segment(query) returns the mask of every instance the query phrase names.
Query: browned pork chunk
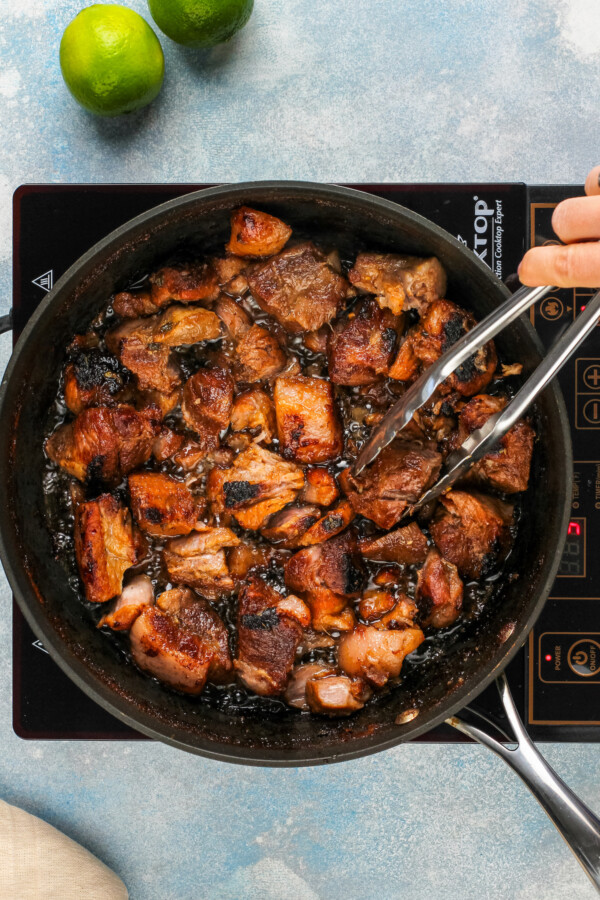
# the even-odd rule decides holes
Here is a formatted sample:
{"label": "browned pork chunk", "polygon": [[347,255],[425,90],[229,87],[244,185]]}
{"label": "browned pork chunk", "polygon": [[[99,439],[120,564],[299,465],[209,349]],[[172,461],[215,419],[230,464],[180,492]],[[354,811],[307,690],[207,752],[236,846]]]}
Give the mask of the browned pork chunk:
{"label": "browned pork chunk", "polygon": [[258,694],[267,696],[280,694],[284,691],[294,663],[296,650],[302,636],[302,628],[297,619],[280,610],[279,605],[284,598],[273,588],[257,576],[251,576],[241,591],[238,600],[238,653],[234,663],[237,674],[244,685]]}
{"label": "browned pork chunk", "polygon": [[291,236],[293,230],[281,220],[276,217],[249,207],[243,206],[231,213],[231,237],[225,248],[230,252],[243,257],[264,257],[271,256],[281,251]]}
{"label": "browned pork chunk", "polygon": [[433,301],[444,297],[446,289],[446,274],[440,262],[435,257],[423,258],[392,254],[370,253],[365,252],[358,255],[353,268],[349,274],[349,279],[354,286],[366,292],[376,294],[379,304],[389,308],[396,315],[400,315],[404,310],[415,309],[421,316]]}
{"label": "browned pork chunk", "polygon": [[116,294],[112,303],[113,309],[116,315],[122,318],[137,318],[143,316],[151,315],[159,311],[159,307],[152,301],[150,290],[141,289],[143,290],[125,291]]}
{"label": "browned pork chunk", "polygon": [[405,657],[419,646],[424,641],[424,635],[420,628],[412,627],[389,630],[358,624],[352,633],[341,635],[338,653],[338,662],[342,670],[348,675],[362,678],[375,687],[382,688],[390,678],[398,678]]}
{"label": "browned pork chunk", "polygon": [[119,597],[114,601],[109,612],[100,619],[98,627],[106,626],[116,631],[129,630],[137,617],[146,607],[154,604],[154,589],[151,580],[148,575],[142,574],[134,577],[123,589]]}
{"label": "browned pork chunk", "polygon": [[[500,440],[498,448],[487,454],[472,466],[465,479],[500,492],[509,494],[525,491],[528,485],[535,435],[533,428],[524,420],[519,420]],[[482,394],[474,397],[464,406],[459,415],[459,427],[455,444],[460,445],[473,431],[482,427],[489,418],[502,410],[507,404],[507,398]]]}
{"label": "browned pork chunk", "polygon": [[253,383],[274,378],[286,365],[286,355],[274,334],[270,333],[266,328],[258,325],[253,326],[239,338],[236,348],[236,358],[234,369],[237,380],[244,382]]}
{"label": "browned pork chunk", "polygon": [[430,525],[430,532],[437,547],[445,558],[456,565],[461,575],[475,579],[490,572],[506,554],[512,542],[510,527],[513,522],[513,506],[494,498],[473,492],[451,490],[440,499],[440,505]]}
{"label": "browned pork chunk", "polygon": [[278,436],[284,457],[304,463],[317,463],[335,459],[343,451],[343,437],[341,424],[334,398],[332,384],[321,379],[296,375],[280,377],[275,383],[274,398]]}
{"label": "browned pork chunk", "polygon": [[210,599],[216,599],[220,596],[233,590],[234,584],[228,565],[225,548],[235,547],[240,544],[240,540],[229,528],[203,526],[199,522],[194,533],[186,537],[177,538],[167,542],[163,554],[163,560],[172,581],[187,584],[197,589],[200,594]]}
{"label": "browned pork chunk", "polygon": [[453,623],[457,618],[462,607],[463,591],[463,584],[458,574],[456,566],[441,556],[437,549],[431,549],[428,554],[423,568],[419,571],[417,589],[417,599],[422,625],[437,628],[443,628]]}
{"label": "browned pork chunk", "polygon": [[271,314],[290,332],[315,331],[337,315],[345,298],[349,295],[349,283],[328,262],[326,256],[313,244],[307,242],[285,250],[276,256],[257,266],[247,279],[254,298],[264,311]]}
{"label": "browned pork chunk", "polygon": [[352,506],[347,500],[343,500],[330,510],[323,515],[316,523],[312,524],[301,538],[299,542],[299,546],[310,546],[330,539],[340,533],[352,522],[356,515]]}
{"label": "browned pork chunk", "polygon": [[335,669],[329,666],[318,663],[308,663],[295,667],[289,680],[285,693],[284,698],[289,705],[299,709],[308,710],[309,708],[306,696],[306,687],[309,680],[317,679],[326,675],[336,675]]}
{"label": "browned pork chunk", "polygon": [[305,690],[306,703],[311,712],[334,716],[348,715],[362,708],[373,693],[361,679],[352,679],[342,675],[332,675],[323,677],[311,678],[307,680]]}
{"label": "browned pork chunk", "polygon": [[242,527],[256,531],[265,524],[268,518],[292,501],[304,485],[304,474],[299,466],[285,461],[275,454],[253,443],[248,449],[239,454],[230,469],[212,469],[207,481],[207,494],[212,503],[214,514],[231,513]]}
{"label": "browned pork chunk", "polygon": [[109,350],[117,356],[122,365],[135,375],[138,388],[143,391],[155,390],[165,394],[172,393],[179,385],[181,380],[179,368],[171,360],[169,347],[153,342],[154,325],[152,316],[150,319],[138,319],[128,320],[107,333],[106,342]]}
{"label": "browned pork chunk", "polygon": [[151,300],[157,307],[161,308],[174,301],[185,303],[203,300],[214,300],[218,296],[219,290],[217,273],[212,263],[196,263],[189,266],[179,267],[165,267],[150,276],[151,290]]}
{"label": "browned pork chunk", "polygon": [[77,415],[85,409],[94,406],[107,406],[116,405],[123,394],[126,382],[115,358],[97,349],[91,349],[78,353],[73,361],[66,366],[64,378],[64,399],[69,410]]}
{"label": "browned pork chunk", "polygon": [[266,539],[285,548],[297,548],[302,538],[307,531],[321,516],[321,510],[315,506],[287,506],[269,518],[266,526],[261,529],[262,536]]}
{"label": "browned pork chunk", "polygon": [[299,497],[300,501],[310,504],[326,507],[335,501],[339,495],[339,492],[335,478],[326,468],[307,468],[305,474],[306,480],[306,484]]}
{"label": "browned pork chunk", "polygon": [[159,431],[161,416],[156,408],[149,407],[137,412],[132,406],[123,405],[112,408],[98,407],[85,410],[71,423],[63,425],[47,440],[45,448],[49,458],[81,481],[90,480],[100,480],[111,485],[117,485],[125,475],[149,459],[154,441]]}
{"label": "browned pork chunk", "polygon": [[188,588],[175,588],[160,595],[157,599],[157,607],[147,607],[134,621],[130,634],[132,656],[138,666],[159,680],[182,692],[194,695],[201,693],[208,679],[214,682],[225,682],[230,680],[232,667],[226,628],[217,614],[205,600],[197,597]]}
{"label": "browned pork chunk", "polygon": [[152,325],[152,342],[158,344],[170,347],[187,346],[206,341],[215,340],[221,336],[221,323],[219,317],[213,312],[198,306],[190,306],[172,305],[161,315],[145,320]]}
{"label": "browned pork chunk", "polygon": [[386,375],[393,360],[402,321],[387,310],[382,310],[374,300],[363,300],[353,312],[335,322],[329,336],[327,348],[329,375],[333,383],[351,386],[372,384]]}
{"label": "browned pork chunk", "polygon": [[75,550],[80,574],[88,601],[97,603],[106,602],[121,593],[123,574],[136,562],[136,553],[130,512],[109,494],[103,494],[96,500],[78,504],[75,513]]}
{"label": "browned pork chunk", "polygon": [[397,523],[410,503],[414,503],[436,480],[441,467],[442,458],[440,453],[419,444],[396,440],[382,451],[374,462],[356,478],[348,467],[340,475],[340,483],[355,511],[372,520],[381,528],[388,529]]}
{"label": "browned pork chunk", "polygon": [[214,306],[214,311],[221,321],[229,334],[234,340],[238,340],[244,334],[250,330],[252,323],[249,315],[236,300],[222,293]]}
{"label": "browned pork chunk", "polygon": [[359,549],[363,556],[369,559],[380,561],[411,565],[424,562],[428,551],[428,541],[424,534],[414,521],[409,524],[376,538],[365,538],[359,542]]}
{"label": "browned pork chunk", "polygon": [[147,533],[158,536],[168,536],[187,535],[194,529],[205,504],[204,499],[193,495],[185,484],[168,475],[154,472],[138,472],[130,475],[128,479],[132,512],[139,527]]}
{"label": "browned pork chunk", "polygon": [[252,433],[254,441],[259,442],[271,443],[276,429],[276,423],[274,406],[270,397],[262,390],[256,387],[245,391],[235,398],[231,414],[231,429],[235,432],[248,430]]}
{"label": "browned pork chunk", "polygon": [[228,370],[221,367],[215,367],[211,369],[201,369],[188,379],[184,386],[181,405],[182,415],[189,428],[196,432],[200,443],[207,451],[216,449],[219,444],[220,432],[229,426],[233,401],[233,381]]}
{"label": "browned pork chunk", "polygon": [[[422,371],[434,362],[475,324],[475,318],[460,307],[446,300],[435,300],[428,308],[419,324],[409,330],[401,344],[396,358],[389,371],[389,377],[402,381],[414,381]],[[442,393],[456,391],[463,396],[471,396],[483,390],[492,380],[498,361],[493,342],[489,342],[461,365],[437,390]]]}

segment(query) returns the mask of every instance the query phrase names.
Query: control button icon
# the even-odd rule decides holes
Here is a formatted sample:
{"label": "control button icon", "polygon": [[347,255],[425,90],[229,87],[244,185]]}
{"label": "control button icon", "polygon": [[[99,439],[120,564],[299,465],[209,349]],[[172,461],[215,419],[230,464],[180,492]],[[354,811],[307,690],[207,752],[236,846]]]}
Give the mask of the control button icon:
{"label": "control button icon", "polygon": [[583,405],[582,414],[586,422],[593,426],[600,426],[600,398],[594,398],[589,400]]}
{"label": "control button icon", "polygon": [[549,321],[554,321],[560,319],[564,311],[564,304],[559,298],[553,297],[547,297],[542,302],[540,306],[540,312],[543,318]]}
{"label": "control button icon", "polygon": [[600,391],[600,362],[589,365],[583,372],[583,382],[588,389],[592,391]]}
{"label": "control button icon", "polygon": [[591,639],[587,638],[576,641],[569,649],[567,656],[568,665],[574,673],[581,677],[586,678],[592,677],[600,672],[600,644]]}

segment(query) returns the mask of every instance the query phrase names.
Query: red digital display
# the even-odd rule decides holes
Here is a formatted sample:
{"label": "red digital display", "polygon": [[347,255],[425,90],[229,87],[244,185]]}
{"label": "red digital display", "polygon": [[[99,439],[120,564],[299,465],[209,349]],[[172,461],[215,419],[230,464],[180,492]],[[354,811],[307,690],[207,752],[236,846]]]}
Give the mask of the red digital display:
{"label": "red digital display", "polygon": [[570,535],[574,535],[581,536],[581,525],[575,521],[571,521],[569,524],[567,534]]}

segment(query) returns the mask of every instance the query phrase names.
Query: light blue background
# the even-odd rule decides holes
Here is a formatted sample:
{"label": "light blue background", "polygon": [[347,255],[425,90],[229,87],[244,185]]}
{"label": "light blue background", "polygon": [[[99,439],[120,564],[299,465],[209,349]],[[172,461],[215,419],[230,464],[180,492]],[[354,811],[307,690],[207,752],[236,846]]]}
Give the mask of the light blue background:
{"label": "light blue background", "polygon": [[[203,54],[185,51],[163,38],[168,73],[161,98],[147,111],[122,121],[95,120],[79,109],[63,86],[57,61],[61,31],[80,8],[79,0],[0,0],[0,313],[9,309],[11,288],[11,194],[22,182],[211,182],[279,178],[350,182],[516,180],[578,183],[600,158],[598,139],[600,95],[600,3],[585,0],[258,0],[250,25],[232,44]],[[26,743],[11,731],[10,594],[3,580],[0,596],[0,796],[45,818],[96,853],[125,879],[134,900],[430,900],[592,898],[593,891],[555,832],[515,776],[484,749],[461,746],[407,746],[357,762],[311,770],[262,770],[229,766],[189,756],[163,746],[115,743]],[[591,806],[600,811],[599,747],[545,745],[546,758]],[[8,336],[0,340],[2,368],[10,355]],[[144,0],[132,0],[130,6],[147,15]]]}

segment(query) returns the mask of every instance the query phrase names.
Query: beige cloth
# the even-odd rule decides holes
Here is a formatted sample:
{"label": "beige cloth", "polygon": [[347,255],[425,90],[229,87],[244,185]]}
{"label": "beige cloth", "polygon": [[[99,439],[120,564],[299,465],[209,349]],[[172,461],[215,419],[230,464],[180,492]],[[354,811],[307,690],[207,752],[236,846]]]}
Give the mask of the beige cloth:
{"label": "beige cloth", "polygon": [[118,876],[87,850],[42,820],[0,800],[0,900],[128,900],[128,890]]}

